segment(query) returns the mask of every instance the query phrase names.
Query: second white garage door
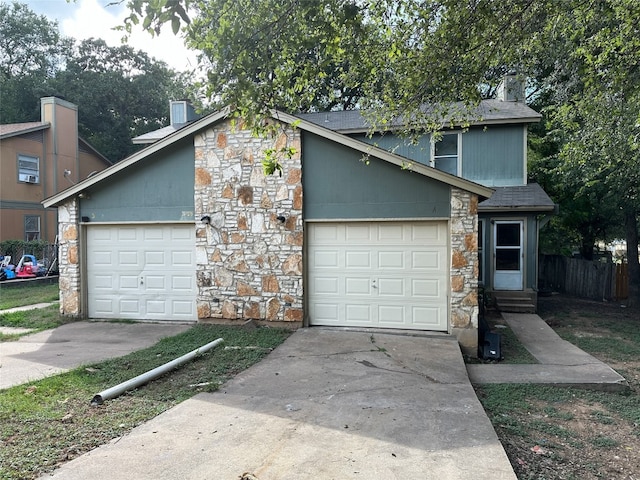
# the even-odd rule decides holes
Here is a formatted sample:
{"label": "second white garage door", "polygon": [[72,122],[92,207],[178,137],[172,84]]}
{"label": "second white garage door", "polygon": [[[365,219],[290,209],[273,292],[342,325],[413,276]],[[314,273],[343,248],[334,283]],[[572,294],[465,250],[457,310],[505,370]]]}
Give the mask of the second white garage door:
{"label": "second white garage door", "polygon": [[373,327],[448,331],[448,239],[446,222],[392,222],[308,223],[308,301],[310,325]]}
{"label": "second white garage door", "polygon": [[193,225],[89,225],[87,229],[87,284],[88,312],[90,318],[166,320],[189,321],[196,320],[195,300],[196,296],[195,265],[195,229]]}

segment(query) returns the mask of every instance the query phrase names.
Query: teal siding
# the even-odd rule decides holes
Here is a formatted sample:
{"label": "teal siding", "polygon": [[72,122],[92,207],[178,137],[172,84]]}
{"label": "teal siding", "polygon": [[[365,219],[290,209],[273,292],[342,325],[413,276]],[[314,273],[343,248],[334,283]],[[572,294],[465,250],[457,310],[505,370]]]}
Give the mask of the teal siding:
{"label": "teal siding", "polygon": [[425,165],[429,165],[430,153],[430,135],[424,135],[416,139],[412,142],[410,139],[403,139],[391,133],[383,135],[378,134],[371,136],[363,134],[352,135],[353,138],[378,147]]}
{"label": "teal siding", "polygon": [[428,178],[370,156],[368,166],[364,161],[361,153],[339,144],[334,143],[312,134],[303,132],[303,166],[304,216],[308,219],[420,218],[446,218],[450,216],[450,190],[448,185]]}
{"label": "teal siding", "polygon": [[[525,129],[523,125],[494,126],[490,125],[485,127],[473,127],[462,133],[462,177],[486,186],[511,186],[524,184],[525,166]],[[354,138],[390,151],[429,166],[430,152],[430,135],[425,135],[412,142],[389,133],[384,135],[375,135],[371,137],[363,134],[353,135]]]}
{"label": "teal siding", "polygon": [[157,153],[108,178],[87,192],[90,198],[81,199],[80,208],[81,216],[95,222],[173,221],[193,221],[194,203],[194,183],[195,173],[193,140],[188,138]]}
{"label": "teal siding", "polygon": [[484,128],[475,127],[470,129],[462,135],[462,176],[467,179],[486,186],[511,186],[524,184],[525,161],[524,156],[525,128],[521,125],[512,126],[488,126]]}

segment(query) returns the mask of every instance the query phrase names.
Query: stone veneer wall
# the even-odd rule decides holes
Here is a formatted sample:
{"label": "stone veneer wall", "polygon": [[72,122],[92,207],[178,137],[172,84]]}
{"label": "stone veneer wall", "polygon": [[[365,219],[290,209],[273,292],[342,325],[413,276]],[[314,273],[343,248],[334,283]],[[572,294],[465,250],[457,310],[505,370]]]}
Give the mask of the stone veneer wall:
{"label": "stone veneer wall", "polygon": [[80,308],[80,297],[81,293],[80,282],[79,239],[79,207],[78,202],[75,198],[58,207],[58,222],[59,250],[58,254],[59,268],[60,310],[61,315],[78,317],[81,313]]}
{"label": "stone veneer wall", "polygon": [[450,275],[451,281],[451,296],[450,300],[452,333],[456,336],[464,352],[474,356],[477,354],[478,304],[478,276],[479,270],[477,236],[478,221],[477,216],[478,196],[452,186],[451,191],[451,221],[450,225],[451,249],[452,254]]}
{"label": "stone veneer wall", "polygon": [[[196,232],[197,311],[199,319],[255,319],[269,321],[303,322],[303,281],[302,248],[303,244],[301,147],[300,132],[285,125],[278,135],[270,139],[257,138],[244,126],[225,121],[195,136],[195,208]],[[265,155],[265,149],[274,148],[278,150],[285,147],[295,147],[296,151],[292,158],[282,158],[283,175],[265,176],[261,162]],[[210,225],[205,225],[200,219],[205,216],[210,216]],[[280,215],[286,217],[284,222],[277,219]]]}

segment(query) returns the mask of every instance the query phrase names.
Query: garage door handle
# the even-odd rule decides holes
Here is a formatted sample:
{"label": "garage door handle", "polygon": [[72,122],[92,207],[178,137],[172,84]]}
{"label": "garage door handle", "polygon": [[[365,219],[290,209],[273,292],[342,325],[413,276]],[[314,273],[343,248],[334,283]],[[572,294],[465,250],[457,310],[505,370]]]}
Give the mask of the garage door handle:
{"label": "garage door handle", "polygon": [[377,288],[376,280],[374,280],[376,279],[372,280],[372,286],[373,288]]}
{"label": "garage door handle", "polygon": [[144,278],[142,277],[140,277],[140,285],[143,285],[144,283]]}

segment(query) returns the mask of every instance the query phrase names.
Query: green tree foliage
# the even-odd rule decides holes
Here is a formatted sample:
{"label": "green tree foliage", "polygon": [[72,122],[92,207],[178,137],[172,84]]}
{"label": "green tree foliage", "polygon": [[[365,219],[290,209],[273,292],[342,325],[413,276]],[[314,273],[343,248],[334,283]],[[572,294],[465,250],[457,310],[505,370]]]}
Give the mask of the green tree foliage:
{"label": "green tree foliage", "polygon": [[148,55],[129,46],[110,47],[103,40],[91,39],[80,42],[68,59],[66,69],[59,72],[51,83],[52,91],[79,106],[79,129],[81,136],[111,160],[121,160],[137,149],[131,142],[131,138],[162,127],[168,123],[169,100],[183,98],[185,94],[178,75],[164,63],[151,59]]}
{"label": "green tree foliage", "polygon": [[[5,123],[21,122],[39,119],[39,108],[38,95],[45,92],[47,83],[64,64],[72,44],[72,40],[61,36],[56,23],[34,13],[24,4],[14,2],[10,3],[0,3],[0,122]],[[31,98],[36,94],[36,102]]]}
{"label": "green tree foliage", "polygon": [[188,79],[169,68],[164,62],[157,61],[129,46],[109,47],[103,40],[93,39],[78,42],[61,36],[56,23],[34,13],[24,4],[16,2],[10,4],[0,3],[0,121],[5,124],[40,120],[40,98],[44,96],[58,96],[78,105],[80,135],[113,162],[121,160],[139,148],[131,143],[131,138],[159,128],[168,123],[169,101],[185,98],[188,94]]}

